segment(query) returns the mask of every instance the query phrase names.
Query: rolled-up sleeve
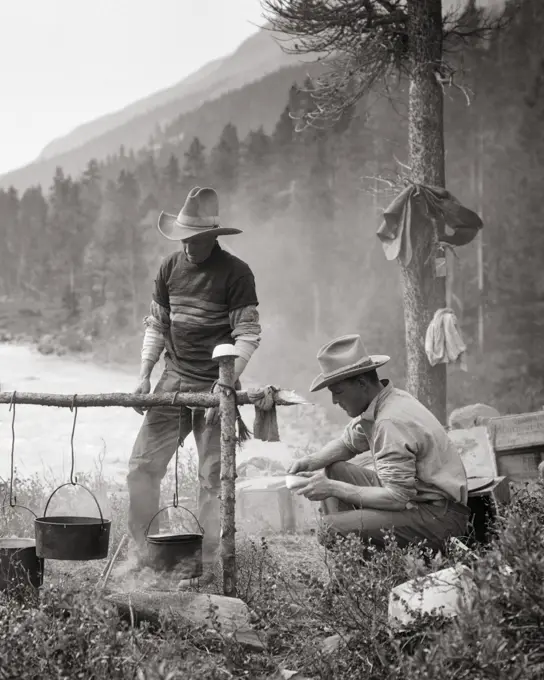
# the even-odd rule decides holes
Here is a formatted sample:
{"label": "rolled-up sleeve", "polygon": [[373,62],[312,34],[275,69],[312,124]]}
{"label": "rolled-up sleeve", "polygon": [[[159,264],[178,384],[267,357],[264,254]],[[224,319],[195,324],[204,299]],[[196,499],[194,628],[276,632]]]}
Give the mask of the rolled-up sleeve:
{"label": "rolled-up sleeve", "polygon": [[159,270],[155,283],[149,315],[145,317],[144,324],[147,328],[151,328],[163,335],[169,332],[170,322],[170,304],[168,286],[166,281],[167,275],[166,267],[168,262],[163,262]]}
{"label": "rolled-up sleeve", "polygon": [[404,424],[389,420],[382,420],[376,425],[373,440],[374,455],[376,470],[383,487],[388,489],[393,497],[400,502],[406,504],[416,496],[417,492],[415,484],[416,478],[416,461],[417,445],[408,427]]}
{"label": "rolled-up sleeve", "polygon": [[369,451],[370,449],[369,441],[359,418],[358,418],[351,421],[345,428],[341,438],[342,443],[352,452],[355,454],[363,453]]}
{"label": "rolled-up sleeve", "polygon": [[142,360],[149,361],[156,363],[159,359],[165,346],[166,339],[170,326],[170,309],[168,289],[165,277],[165,264],[163,263],[156,278],[154,291],[148,315],[143,320],[145,330],[141,354]]}
{"label": "rolled-up sleeve", "polygon": [[260,344],[261,338],[261,329],[258,310],[256,305],[249,305],[237,308],[230,312],[230,321],[232,329],[232,336],[235,342],[235,346],[239,355],[235,362],[235,377],[239,378],[254,353]]}
{"label": "rolled-up sleeve", "polygon": [[144,319],[144,326],[152,328],[163,335],[164,335],[168,332],[170,325],[170,315],[168,310],[154,300],[151,301],[149,314]]}

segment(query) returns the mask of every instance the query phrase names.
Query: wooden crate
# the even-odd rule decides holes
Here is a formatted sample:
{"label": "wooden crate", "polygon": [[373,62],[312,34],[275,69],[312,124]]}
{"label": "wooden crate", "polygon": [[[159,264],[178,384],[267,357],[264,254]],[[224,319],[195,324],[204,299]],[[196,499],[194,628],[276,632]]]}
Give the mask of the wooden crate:
{"label": "wooden crate", "polygon": [[538,466],[544,458],[544,410],[530,413],[518,414],[489,419],[487,426],[490,440],[495,452],[499,474],[507,476],[513,481],[524,482],[538,477]]}
{"label": "wooden crate", "polygon": [[270,476],[239,480],[236,486],[236,518],[238,531],[250,534],[263,534],[281,532],[303,532],[315,527],[317,522],[316,515],[318,504],[312,503],[303,497],[286,488],[285,483],[285,475],[276,477]]}
{"label": "wooden crate", "polygon": [[544,447],[536,447],[532,449],[498,452],[496,453],[498,469],[500,474],[507,476],[514,482],[525,482],[538,477],[538,466],[544,458]]}

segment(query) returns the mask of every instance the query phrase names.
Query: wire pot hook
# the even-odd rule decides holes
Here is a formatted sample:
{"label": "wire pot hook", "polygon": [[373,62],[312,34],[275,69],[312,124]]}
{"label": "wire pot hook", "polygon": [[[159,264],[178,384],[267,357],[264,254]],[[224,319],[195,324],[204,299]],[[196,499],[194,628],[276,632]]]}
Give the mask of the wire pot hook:
{"label": "wire pot hook", "polygon": [[182,435],[183,431],[183,426],[184,406],[180,410],[178,422],[178,435],[175,453],[175,487],[173,499],[173,507],[177,508],[179,504],[179,484],[178,471],[179,453],[179,449],[183,444],[183,439]]}
{"label": "wire pot hook", "polygon": [[15,429],[16,407],[16,391],[13,392],[10,402],[9,411],[12,411],[12,418],[11,429],[12,433],[11,454],[11,468],[10,479],[9,500],[9,504],[11,508],[15,507],[17,500],[13,492],[14,469],[15,469],[14,461],[15,445]]}
{"label": "wire pot hook", "polygon": [[70,442],[71,446],[71,461],[70,482],[73,486],[77,485],[77,478],[74,474],[75,464],[74,439],[77,417],[77,406],[75,405],[75,401],[77,396],[78,395],[74,394],[70,408],[70,411],[74,413],[73,423]]}

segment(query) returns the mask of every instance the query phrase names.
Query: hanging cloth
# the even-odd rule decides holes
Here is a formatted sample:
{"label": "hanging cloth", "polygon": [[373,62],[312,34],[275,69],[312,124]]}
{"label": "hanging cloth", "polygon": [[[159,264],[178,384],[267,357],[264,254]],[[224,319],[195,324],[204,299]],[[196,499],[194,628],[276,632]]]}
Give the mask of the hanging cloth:
{"label": "hanging cloth", "polygon": [[483,225],[482,221],[476,213],[463,206],[456,198],[445,189],[419,184],[410,184],[396,197],[383,213],[383,221],[377,232],[386,256],[388,260],[398,259],[406,266],[410,264],[412,257],[411,235],[414,220],[424,220],[428,222],[436,221],[439,242],[456,247],[468,244],[474,239]]}
{"label": "hanging cloth", "polygon": [[462,370],[467,371],[464,355],[466,351],[466,346],[459,331],[457,319],[452,309],[444,308],[436,311],[426,333],[425,344],[425,350],[429,361],[432,366],[442,363],[452,363],[459,362]]}
{"label": "hanging cloth", "polygon": [[277,419],[276,406],[274,396],[278,388],[270,385],[263,388],[252,388],[248,389],[248,395],[250,402],[255,408],[255,417],[253,431],[254,438],[262,441],[271,442],[279,442],[280,440]]}

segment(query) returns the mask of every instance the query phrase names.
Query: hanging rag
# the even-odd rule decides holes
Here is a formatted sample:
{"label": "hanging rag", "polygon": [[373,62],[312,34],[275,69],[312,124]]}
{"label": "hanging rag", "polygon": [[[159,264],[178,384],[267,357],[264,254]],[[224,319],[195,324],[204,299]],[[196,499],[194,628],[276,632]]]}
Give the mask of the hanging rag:
{"label": "hanging rag", "polygon": [[462,370],[467,371],[464,354],[466,351],[466,346],[459,331],[457,319],[453,310],[448,308],[444,308],[436,311],[426,333],[425,344],[425,350],[428,358],[431,365],[434,366],[440,363],[452,363],[459,362]]}
{"label": "hanging rag", "polygon": [[273,442],[279,442],[280,440],[277,419],[276,406],[274,396],[278,392],[279,388],[270,385],[263,388],[250,388],[247,390],[250,403],[255,406],[255,416],[253,432],[254,438],[262,441]]}
{"label": "hanging rag", "polygon": [[388,260],[399,259],[406,267],[412,260],[412,244],[411,237],[413,221],[417,220],[429,222],[436,221],[439,242],[457,247],[470,243],[484,224],[476,213],[463,206],[450,192],[442,188],[419,184],[410,184],[400,193],[384,211],[382,223],[377,232],[386,256]]}

